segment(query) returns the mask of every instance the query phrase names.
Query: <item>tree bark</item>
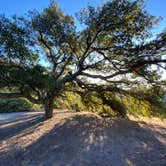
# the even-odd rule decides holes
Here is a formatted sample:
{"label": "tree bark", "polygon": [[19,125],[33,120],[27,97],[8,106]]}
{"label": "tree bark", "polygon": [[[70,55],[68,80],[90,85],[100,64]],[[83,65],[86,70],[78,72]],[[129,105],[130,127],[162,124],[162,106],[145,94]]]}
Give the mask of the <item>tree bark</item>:
{"label": "tree bark", "polygon": [[53,99],[48,99],[50,100],[46,100],[44,104],[45,113],[45,117],[48,118],[54,117],[53,116]]}

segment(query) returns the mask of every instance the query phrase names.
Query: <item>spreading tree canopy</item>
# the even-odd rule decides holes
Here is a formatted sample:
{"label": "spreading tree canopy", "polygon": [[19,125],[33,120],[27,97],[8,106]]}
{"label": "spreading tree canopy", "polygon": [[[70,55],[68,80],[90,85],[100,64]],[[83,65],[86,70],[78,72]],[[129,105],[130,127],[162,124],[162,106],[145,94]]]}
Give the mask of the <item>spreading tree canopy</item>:
{"label": "spreading tree canopy", "polygon": [[10,98],[24,97],[34,103],[43,104],[48,118],[52,116],[53,108],[53,101],[65,90],[70,89],[75,86],[91,91],[96,90],[99,92],[104,91],[123,93],[127,92],[131,87],[135,87],[139,84],[154,85],[164,85],[165,81],[161,75],[161,71],[166,69],[166,56],[164,55],[166,48],[166,33],[162,33],[155,37],[150,32],[151,29],[159,20],[147,13],[144,7],[144,3],[139,0],[132,1],[126,0],[113,0],[106,2],[103,6],[95,7],[89,6],[77,13],[76,17],[79,21],[81,28],[76,28],[75,18],[64,13],[55,2],[51,2],[51,4],[41,12],[33,10],[29,12],[26,16],[20,17],[15,16],[8,18],[3,15],[0,16],[0,88],[3,89],[7,87],[9,91],[4,93],[1,89],[0,98]]}

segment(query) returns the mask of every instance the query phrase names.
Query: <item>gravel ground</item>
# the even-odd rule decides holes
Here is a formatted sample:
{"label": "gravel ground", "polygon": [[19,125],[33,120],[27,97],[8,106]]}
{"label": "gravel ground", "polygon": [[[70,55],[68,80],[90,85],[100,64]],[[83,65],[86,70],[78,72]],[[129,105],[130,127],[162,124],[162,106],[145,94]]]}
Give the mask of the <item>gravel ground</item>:
{"label": "gravel ground", "polygon": [[134,166],[166,166],[166,123],[155,120],[151,121],[146,119],[138,119],[134,118],[128,119],[114,119],[104,120],[100,117],[94,114],[86,113],[62,113],[64,112],[55,114],[53,118],[49,120],[45,120],[42,114],[31,114],[31,116],[26,116],[16,120],[17,121],[7,121],[0,125],[0,166],[127,166],[125,165]]}

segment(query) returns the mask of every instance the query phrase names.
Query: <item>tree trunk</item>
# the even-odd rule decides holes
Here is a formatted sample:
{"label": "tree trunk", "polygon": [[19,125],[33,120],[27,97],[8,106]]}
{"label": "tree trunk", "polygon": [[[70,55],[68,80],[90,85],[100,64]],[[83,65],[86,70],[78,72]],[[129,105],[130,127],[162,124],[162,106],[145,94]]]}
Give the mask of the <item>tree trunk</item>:
{"label": "tree trunk", "polygon": [[46,100],[44,104],[45,114],[46,119],[47,118],[51,118],[53,115],[53,99],[49,99],[51,100]]}

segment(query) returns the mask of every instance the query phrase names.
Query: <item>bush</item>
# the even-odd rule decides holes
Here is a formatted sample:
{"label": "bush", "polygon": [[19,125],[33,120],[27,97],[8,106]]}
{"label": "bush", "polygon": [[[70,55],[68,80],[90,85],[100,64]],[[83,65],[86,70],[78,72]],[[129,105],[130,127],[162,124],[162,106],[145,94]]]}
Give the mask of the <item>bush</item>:
{"label": "bush", "polygon": [[142,99],[138,99],[130,96],[124,96],[122,100],[127,109],[126,109],[128,114],[135,115],[135,116],[140,115],[148,117],[153,117],[166,118],[166,103],[152,94],[148,94],[148,98],[146,93],[145,96],[142,92]]}
{"label": "bush", "polygon": [[39,109],[39,106],[33,104],[26,99],[22,98],[18,99],[0,99],[0,113],[18,112],[25,111],[30,111],[34,109],[37,110]]}
{"label": "bush", "polygon": [[[123,104],[122,104],[117,100],[111,100],[111,105],[109,101],[109,103],[103,103],[103,100],[100,98],[98,93],[96,92],[91,92],[85,93],[83,92],[81,96],[75,93],[71,92],[65,92],[63,97],[56,99],[56,101],[54,103],[54,108],[59,108],[63,109],[65,108],[78,112],[83,111],[94,112],[101,115],[102,116],[115,116],[119,115],[122,116],[118,113],[126,111],[125,110],[125,108]],[[114,110],[115,106],[116,105],[117,105],[116,110]]]}
{"label": "bush", "polygon": [[135,116],[140,115],[148,117],[152,116],[151,115],[151,108],[149,102],[148,102],[145,100],[139,100],[133,97],[129,96],[124,96],[122,100],[122,101],[126,107],[126,110],[128,114],[135,115]]}

